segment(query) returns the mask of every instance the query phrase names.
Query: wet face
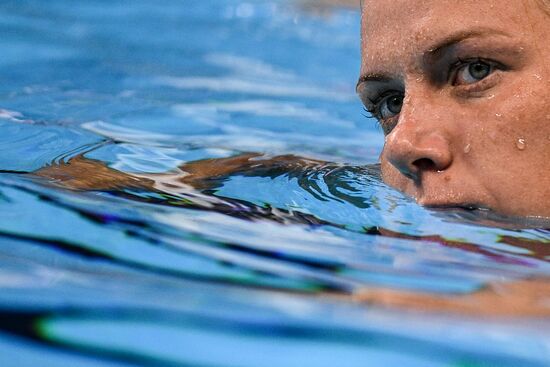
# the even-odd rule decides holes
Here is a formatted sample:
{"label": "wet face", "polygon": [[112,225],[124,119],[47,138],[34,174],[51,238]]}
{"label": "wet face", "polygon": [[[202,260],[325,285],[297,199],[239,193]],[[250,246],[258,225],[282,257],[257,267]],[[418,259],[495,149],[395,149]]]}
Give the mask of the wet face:
{"label": "wet face", "polygon": [[357,90],[367,109],[378,119],[385,134],[385,145],[381,155],[382,177],[390,185],[413,197],[422,205],[488,208],[504,214],[518,216],[550,216],[550,17],[536,0],[366,0],[363,5],[361,74]]}

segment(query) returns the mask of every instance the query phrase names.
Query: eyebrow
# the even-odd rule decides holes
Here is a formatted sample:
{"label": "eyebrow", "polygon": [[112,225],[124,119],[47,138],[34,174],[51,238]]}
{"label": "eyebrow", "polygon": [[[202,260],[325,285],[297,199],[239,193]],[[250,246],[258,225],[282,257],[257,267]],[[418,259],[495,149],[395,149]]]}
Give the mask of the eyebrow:
{"label": "eyebrow", "polygon": [[357,91],[360,85],[365,82],[380,82],[382,83],[387,82],[385,83],[392,81],[393,79],[391,76],[379,73],[367,73],[361,75],[356,85],[356,91]]}
{"label": "eyebrow", "polygon": [[455,45],[463,41],[471,38],[489,36],[501,36],[510,37],[507,33],[489,28],[483,28],[481,27],[466,31],[460,31],[450,35],[438,41],[436,45],[428,48],[424,55],[425,56],[431,56],[440,53],[446,49]]}
{"label": "eyebrow", "polygon": [[[493,29],[480,27],[471,30],[463,31],[459,31],[439,40],[432,46],[427,48],[423,53],[423,57],[434,57],[438,54],[440,54],[447,49],[465,40],[476,37],[497,35],[500,36],[505,36],[509,37],[509,35],[504,32],[498,31]],[[372,72],[368,72],[361,75],[360,76],[356,85],[356,91],[362,83],[369,82],[388,82],[393,79],[391,76],[383,73]]]}

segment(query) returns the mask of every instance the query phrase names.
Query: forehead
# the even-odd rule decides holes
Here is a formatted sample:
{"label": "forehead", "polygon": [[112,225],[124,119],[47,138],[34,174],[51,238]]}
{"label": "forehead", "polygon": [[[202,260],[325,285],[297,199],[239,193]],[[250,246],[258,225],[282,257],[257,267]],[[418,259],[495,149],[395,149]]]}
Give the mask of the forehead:
{"label": "forehead", "polygon": [[512,30],[519,36],[535,27],[530,20],[541,11],[533,0],[400,0],[365,0],[363,5],[362,24],[362,41],[363,63],[376,61],[380,63],[394,63],[399,60],[404,60],[406,56],[424,51],[428,51],[431,45],[448,36],[462,32],[466,33],[476,30],[488,29],[499,32],[507,33]]}

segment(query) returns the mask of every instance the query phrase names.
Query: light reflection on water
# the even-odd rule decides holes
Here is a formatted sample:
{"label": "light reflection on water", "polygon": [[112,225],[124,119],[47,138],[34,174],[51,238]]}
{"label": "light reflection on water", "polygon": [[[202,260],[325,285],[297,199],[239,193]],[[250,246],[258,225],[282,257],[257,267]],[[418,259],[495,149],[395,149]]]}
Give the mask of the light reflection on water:
{"label": "light reflection on water", "polygon": [[[547,319],[497,319],[389,308],[352,301],[351,294],[380,287],[441,295],[469,295],[496,281],[548,276],[549,234],[532,223],[508,223],[476,213],[428,211],[381,183],[375,164],[383,139],[373,122],[364,118],[353,91],[358,65],[358,13],[340,8],[326,16],[307,13],[283,1],[164,1],[162,6],[150,1],[3,1],[0,5],[1,48],[0,163],[0,355],[1,365],[34,366],[39,365],[106,366],[124,365],[285,366],[363,365],[436,366],[544,366],[550,359]],[[135,175],[174,172],[184,163],[209,158],[226,158],[245,152],[261,152],[271,157],[287,153],[334,163],[312,163],[306,169],[262,166],[211,182],[202,192],[163,178],[152,191],[123,188],[78,193],[47,184],[43,178],[21,174],[85,157]]]}

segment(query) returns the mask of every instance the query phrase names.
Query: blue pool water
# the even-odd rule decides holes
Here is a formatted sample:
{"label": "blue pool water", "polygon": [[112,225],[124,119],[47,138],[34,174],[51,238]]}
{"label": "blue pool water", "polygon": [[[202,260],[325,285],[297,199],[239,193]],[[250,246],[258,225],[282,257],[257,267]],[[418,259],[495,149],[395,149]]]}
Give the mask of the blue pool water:
{"label": "blue pool water", "polygon": [[[363,113],[354,91],[359,62],[359,12],[355,9],[313,10],[291,1],[183,0],[111,0],[77,1],[3,0],[0,4],[0,243],[0,366],[432,366],[546,366],[550,364],[550,320],[526,317],[500,318],[392,307],[357,301],[352,295],[371,289],[391,289],[447,297],[474,294],[491,282],[550,277],[550,234],[547,223],[515,222],[481,213],[426,210],[379,181],[376,163],[383,141],[382,132]],[[209,158],[231,157],[254,151],[271,157],[290,154],[316,160],[307,168],[261,167],[218,179],[206,190],[161,185],[149,190],[116,187],[99,190],[71,191],[31,172],[84,159],[133,175],[173,172],[186,163]]]}

